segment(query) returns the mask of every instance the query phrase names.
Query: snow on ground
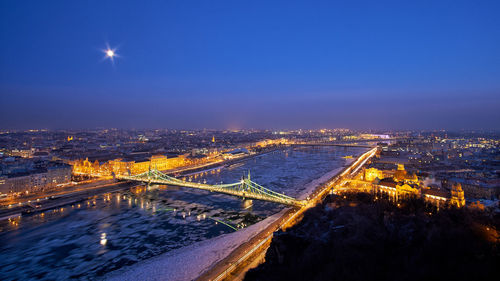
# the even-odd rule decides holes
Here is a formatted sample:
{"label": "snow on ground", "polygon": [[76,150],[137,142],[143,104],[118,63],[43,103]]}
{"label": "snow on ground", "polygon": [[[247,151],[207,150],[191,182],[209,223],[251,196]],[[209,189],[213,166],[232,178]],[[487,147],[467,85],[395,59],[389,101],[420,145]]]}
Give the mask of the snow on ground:
{"label": "snow on ground", "polygon": [[[227,256],[240,245],[248,241],[262,230],[279,218],[287,210],[284,210],[269,217],[264,220],[239,231],[219,236],[192,244],[192,245],[173,250],[156,257],[147,260],[141,261],[129,267],[126,267],[110,273],[104,279],[112,281],[143,280],[193,280],[199,276],[204,272]],[[330,171],[319,178],[312,181],[305,185],[304,189],[298,197],[300,200],[305,199],[320,185],[324,183],[342,171],[344,167],[340,167]],[[346,159],[345,166],[350,165],[355,159]]]}
{"label": "snow on ground", "polygon": [[304,187],[303,191],[299,194],[298,199],[303,200],[307,198],[317,187],[323,184],[335,176],[339,173],[346,167],[352,164],[355,160],[354,158],[350,158],[345,160],[344,166],[332,170],[322,176],[321,177],[310,182]]}
{"label": "snow on ground", "polygon": [[352,164],[352,162],[353,162],[357,159],[351,158],[347,159],[346,158],[345,165],[346,166],[348,166]]}
{"label": "snow on ground", "polygon": [[318,186],[326,182],[331,178],[338,174],[345,167],[341,167],[332,170],[325,174],[321,177],[310,182],[306,185],[301,193],[298,197],[298,199],[303,200],[307,198]]}
{"label": "snow on ground", "polygon": [[198,277],[205,271],[227,256],[240,245],[248,241],[253,237],[280,217],[285,210],[284,210],[257,223],[239,231],[218,236],[214,238],[195,243],[191,245],[174,250],[153,258],[139,262],[131,266],[110,273],[103,279],[111,281],[144,280],[192,280]]}

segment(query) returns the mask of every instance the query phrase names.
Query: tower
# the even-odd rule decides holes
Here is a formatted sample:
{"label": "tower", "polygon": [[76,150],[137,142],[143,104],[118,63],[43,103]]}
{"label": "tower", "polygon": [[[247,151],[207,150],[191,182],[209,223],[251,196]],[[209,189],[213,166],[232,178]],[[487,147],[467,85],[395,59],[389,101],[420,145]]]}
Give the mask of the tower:
{"label": "tower", "polygon": [[462,188],[460,183],[459,183],[452,185],[451,193],[450,204],[460,208],[464,206],[465,206],[465,201],[464,192]]}

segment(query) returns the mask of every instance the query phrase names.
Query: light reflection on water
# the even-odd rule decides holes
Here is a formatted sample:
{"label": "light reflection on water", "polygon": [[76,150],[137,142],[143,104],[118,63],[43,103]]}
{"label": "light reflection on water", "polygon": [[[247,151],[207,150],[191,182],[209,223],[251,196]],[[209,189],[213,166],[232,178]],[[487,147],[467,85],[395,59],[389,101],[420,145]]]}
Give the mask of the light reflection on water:
{"label": "light reflection on water", "polygon": [[[225,233],[234,232],[233,228],[245,227],[281,210],[285,207],[274,203],[252,200],[251,204],[238,198],[206,191],[175,187],[155,186],[138,186],[129,190],[92,197],[88,200],[30,216],[0,222],[0,272],[3,280],[18,279],[94,279],[108,272],[160,254],[178,248]],[[237,182],[251,170],[251,180],[273,190],[291,196],[298,196],[305,184],[319,177],[328,171],[343,165],[345,160],[340,157],[347,155],[359,154],[364,149],[354,148],[328,147],[315,148],[314,147],[289,149],[258,156],[240,164],[191,176],[193,181],[207,181],[208,184]]]}

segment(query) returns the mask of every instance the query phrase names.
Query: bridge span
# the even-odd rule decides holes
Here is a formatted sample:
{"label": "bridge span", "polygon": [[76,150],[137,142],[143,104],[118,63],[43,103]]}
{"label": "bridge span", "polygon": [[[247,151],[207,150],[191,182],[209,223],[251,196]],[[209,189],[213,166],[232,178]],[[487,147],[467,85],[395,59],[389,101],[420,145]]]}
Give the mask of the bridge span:
{"label": "bridge span", "polygon": [[185,181],[169,176],[155,169],[136,175],[122,176],[116,176],[117,180],[144,182],[150,184],[173,185],[198,189],[227,194],[240,197],[247,199],[253,199],[300,207],[305,206],[308,202],[304,200],[299,200],[273,191],[262,186],[250,180],[250,174],[239,182],[227,184],[218,184],[214,185]]}
{"label": "bridge span", "polygon": [[375,146],[371,145],[354,144],[344,143],[296,143],[292,144],[289,145],[293,146],[329,146],[348,147],[357,147],[368,148],[372,148]]}

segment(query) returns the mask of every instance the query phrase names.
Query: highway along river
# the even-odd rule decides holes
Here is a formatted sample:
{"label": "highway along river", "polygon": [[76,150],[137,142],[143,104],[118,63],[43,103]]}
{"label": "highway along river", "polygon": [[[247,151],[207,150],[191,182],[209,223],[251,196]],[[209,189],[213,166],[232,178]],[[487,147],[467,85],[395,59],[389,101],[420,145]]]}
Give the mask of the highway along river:
{"label": "highway along river", "polygon": [[[275,203],[256,201],[251,202],[227,195],[192,189],[167,186],[137,186],[128,190],[100,195],[87,200],[60,208],[0,222],[0,276],[5,280],[41,279],[62,280],[73,278],[86,280],[98,278],[109,272],[151,257],[229,232],[233,232],[262,220],[286,207]],[[235,183],[250,171],[252,180],[272,190],[294,197],[304,193],[304,188],[306,184],[330,171],[346,164],[345,156],[357,156],[368,149],[362,148],[328,147],[295,147],[264,154],[234,165],[192,176],[191,181],[211,183]]]}

